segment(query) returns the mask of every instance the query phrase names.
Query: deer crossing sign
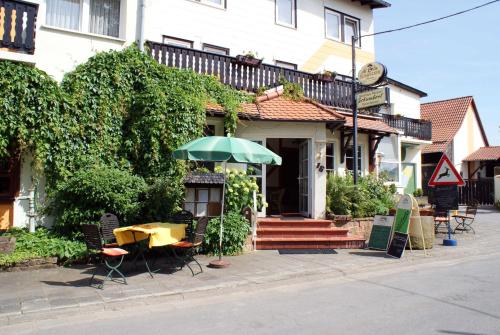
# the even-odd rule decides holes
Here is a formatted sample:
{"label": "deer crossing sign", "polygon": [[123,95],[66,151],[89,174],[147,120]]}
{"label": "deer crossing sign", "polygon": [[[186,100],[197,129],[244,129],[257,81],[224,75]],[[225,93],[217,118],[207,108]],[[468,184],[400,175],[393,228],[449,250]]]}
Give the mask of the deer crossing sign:
{"label": "deer crossing sign", "polygon": [[454,185],[462,186],[466,184],[447,156],[444,153],[440,160],[429,181],[428,186]]}

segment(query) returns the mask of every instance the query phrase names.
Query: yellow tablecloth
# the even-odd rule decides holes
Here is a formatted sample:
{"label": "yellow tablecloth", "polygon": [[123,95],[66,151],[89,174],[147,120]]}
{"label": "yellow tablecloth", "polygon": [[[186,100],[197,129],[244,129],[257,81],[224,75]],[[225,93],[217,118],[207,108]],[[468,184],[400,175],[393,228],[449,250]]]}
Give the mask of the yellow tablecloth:
{"label": "yellow tablecloth", "polygon": [[178,242],[184,238],[186,234],[185,229],[186,231],[187,224],[160,223],[149,223],[117,228],[113,232],[116,237],[117,242],[121,247],[121,245],[133,243],[137,241],[144,240],[149,238],[149,248],[172,244]]}

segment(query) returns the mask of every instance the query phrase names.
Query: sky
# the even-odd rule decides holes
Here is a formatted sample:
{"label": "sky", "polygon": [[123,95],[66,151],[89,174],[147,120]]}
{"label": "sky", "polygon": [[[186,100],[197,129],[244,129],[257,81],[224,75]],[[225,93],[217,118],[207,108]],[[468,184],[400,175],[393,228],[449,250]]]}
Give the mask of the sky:
{"label": "sky", "polygon": [[[403,31],[379,35],[375,39],[377,61],[386,65],[390,77],[421,90],[429,95],[421,101],[426,102],[473,95],[490,145],[500,145],[500,1],[486,7],[441,21]],[[401,0],[387,0],[393,5],[387,9],[375,9],[375,32],[406,26],[440,17],[488,2],[488,0],[421,0],[417,1]]]}

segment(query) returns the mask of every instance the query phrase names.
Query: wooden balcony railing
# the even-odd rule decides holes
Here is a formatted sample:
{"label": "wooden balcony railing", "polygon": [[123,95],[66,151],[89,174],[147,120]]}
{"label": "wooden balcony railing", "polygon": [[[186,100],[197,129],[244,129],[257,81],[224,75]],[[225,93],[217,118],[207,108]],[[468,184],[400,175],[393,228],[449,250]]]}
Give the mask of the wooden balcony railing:
{"label": "wooden balcony railing", "polygon": [[405,136],[409,136],[414,137],[418,139],[425,140],[431,140],[432,136],[432,125],[430,121],[405,117],[400,117],[386,114],[382,114],[383,119],[388,125],[392,127],[403,131]]}
{"label": "wooden balcony railing", "polygon": [[342,108],[351,108],[351,83],[343,77],[330,82],[315,79],[314,74],[282,68],[274,65],[262,64],[256,67],[239,63],[237,58],[203,51],[175,46],[154,42],[148,42],[151,55],[159,62],[171,67],[193,70],[198,73],[213,75],[219,78],[221,82],[239,90],[255,91],[260,87],[273,87],[278,85],[279,78],[283,77],[290,82],[297,83],[303,88],[305,96],[326,105]]}
{"label": "wooden balcony railing", "polygon": [[20,1],[0,0],[0,49],[5,48],[9,50],[31,54],[33,54],[35,49],[35,36],[36,22],[38,11],[38,6],[37,4]]}

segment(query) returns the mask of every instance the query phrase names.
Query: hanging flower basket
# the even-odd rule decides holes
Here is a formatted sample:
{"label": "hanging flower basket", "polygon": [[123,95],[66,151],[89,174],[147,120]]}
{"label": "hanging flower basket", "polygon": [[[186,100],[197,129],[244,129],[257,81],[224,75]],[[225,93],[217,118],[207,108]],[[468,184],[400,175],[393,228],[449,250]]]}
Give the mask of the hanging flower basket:
{"label": "hanging flower basket", "polygon": [[235,63],[249,66],[256,67],[260,66],[262,63],[262,59],[256,58],[252,56],[244,55],[237,55],[233,61]]}
{"label": "hanging flower basket", "polygon": [[313,79],[320,81],[327,82],[332,82],[335,80],[336,74],[337,73],[317,73],[313,75]]}

